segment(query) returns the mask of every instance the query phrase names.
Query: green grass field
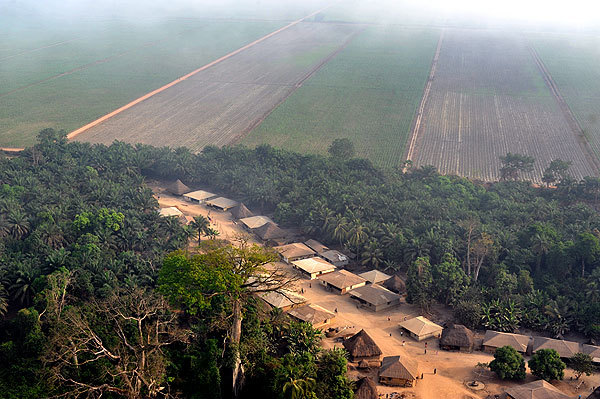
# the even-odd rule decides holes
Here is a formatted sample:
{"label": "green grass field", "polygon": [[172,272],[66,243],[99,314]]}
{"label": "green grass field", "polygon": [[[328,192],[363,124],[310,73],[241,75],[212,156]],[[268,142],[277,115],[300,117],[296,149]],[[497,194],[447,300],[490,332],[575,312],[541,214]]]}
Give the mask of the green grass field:
{"label": "green grass field", "polygon": [[354,38],[350,44],[313,76],[297,91],[269,115],[262,124],[244,138],[242,144],[253,146],[264,143],[301,152],[324,154],[332,141],[337,138],[349,138],[354,144],[359,156],[368,158],[378,165],[393,167],[400,164],[412,121],[421,98],[440,32],[436,30],[370,27]]}
{"label": "green grass field", "polygon": [[22,30],[14,41],[9,31],[0,36],[0,146],[23,146],[31,144],[37,132],[44,127],[73,130],[175,79],[284,25],[285,21],[205,21],[174,19],[154,23],[134,25],[113,20],[95,22],[91,28],[79,26],[54,31],[46,38],[38,29]]}
{"label": "green grass field", "polygon": [[592,148],[598,157],[600,157],[600,68],[600,38],[592,36],[569,34],[549,34],[536,38],[532,42],[583,130]]}

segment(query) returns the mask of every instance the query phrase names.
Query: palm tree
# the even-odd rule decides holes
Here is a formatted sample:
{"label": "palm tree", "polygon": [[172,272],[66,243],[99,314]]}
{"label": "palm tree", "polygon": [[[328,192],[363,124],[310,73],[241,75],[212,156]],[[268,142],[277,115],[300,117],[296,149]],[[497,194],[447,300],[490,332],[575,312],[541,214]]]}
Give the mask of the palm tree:
{"label": "palm tree", "polygon": [[0,284],[0,316],[4,316],[6,313],[8,309],[8,294],[6,290],[3,285]]}
{"label": "palm tree", "polygon": [[305,378],[301,378],[295,379],[289,376],[289,380],[284,384],[283,389],[283,393],[286,398],[293,399],[303,399],[308,397],[311,391],[315,384],[315,380],[309,377]]}
{"label": "palm tree", "polygon": [[368,228],[364,225],[360,219],[354,219],[351,224],[350,228],[348,232],[348,242],[355,248],[356,254],[359,254],[360,248],[367,239],[368,237]]}
{"label": "palm tree", "polygon": [[197,231],[198,239],[198,240],[199,245],[201,241],[201,237],[204,236],[209,235],[210,229],[210,223],[207,218],[201,215],[197,215],[199,216],[194,217],[193,221],[189,225]]}
{"label": "palm tree", "polygon": [[349,226],[348,221],[345,217],[339,214],[334,217],[331,223],[331,235],[333,239],[338,240],[341,246],[343,241],[345,240],[348,234],[348,228]]}
{"label": "palm tree", "polygon": [[27,217],[25,213],[18,209],[14,209],[9,212],[7,216],[8,230],[12,236],[16,239],[22,239],[29,233],[30,229],[30,224]]}
{"label": "palm tree", "polygon": [[26,306],[30,305],[34,295],[33,283],[39,274],[30,263],[20,264],[17,266],[15,282],[11,285],[10,289],[12,292],[13,300],[18,301],[23,305]]}
{"label": "palm tree", "polygon": [[361,256],[363,265],[370,265],[375,268],[378,268],[381,263],[382,263],[383,253],[377,241],[373,239],[367,244],[364,251]]}

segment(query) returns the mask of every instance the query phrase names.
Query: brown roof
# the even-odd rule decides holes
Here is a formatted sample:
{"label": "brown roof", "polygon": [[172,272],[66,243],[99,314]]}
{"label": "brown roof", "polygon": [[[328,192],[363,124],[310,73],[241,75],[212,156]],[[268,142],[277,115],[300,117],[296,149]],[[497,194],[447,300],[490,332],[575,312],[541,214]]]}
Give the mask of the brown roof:
{"label": "brown roof", "polygon": [[328,250],[330,249],[328,247],[313,239],[310,239],[303,243],[312,249],[319,254]]}
{"label": "brown roof", "polygon": [[406,287],[404,282],[399,276],[395,275],[393,275],[393,276],[384,282],[383,285],[386,288],[396,293],[401,294],[405,293],[406,291]]}
{"label": "brown roof", "polygon": [[505,391],[512,399],[571,399],[572,397],[565,394],[549,383],[543,380],[539,380],[530,383],[510,388]]}
{"label": "brown roof", "polygon": [[273,223],[273,222],[270,218],[266,216],[261,216],[260,215],[256,216],[244,217],[240,219],[240,222],[246,226],[247,228],[252,229],[258,228],[269,222]]}
{"label": "brown roof", "polygon": [[348,261],[348,260],[347,256],[340,252],[336,250],[329,250],[318,254],[323,257],[327,260],[333,263],[338,262],[344,262]]}
{"label": "brown roof", "polygon": [[287,290],[282,290],[280,291],[272,291],[258,294],[262,299],[270,305],[277,308],[282,308],[298,304],[304,303],[308,300],[301,295],[291,291]]}
{"label": "brown roof", "polygon": [[303,257],[317,254],[315,252],[303,243],[292,243],[290,244],[274,247],[275,252],[276,251],[286,258]]}
{"label": "brown roof", "polygon": [[269,222],[258,228],[251,230],[259,237],[264,240],[283,238],[287,236],[287,232],[279,227],[273,223]]}
{"label": "brown roof", "polygon": [[218,198],[206,200],[206,204],[215,207],[220,208],[226,210],[234,207],[238,205],[238,202],[234,200],[224,197],[218,197]]}
{"label": "brown roof", "polygon": [[414,318],[404,321],[399,324],[401,328],[403,328],[412,333],[418,336],[427,335],[437,333],[442,333],[443,327],[436,324],[424,317],[419,316]]}
{"label": "brown roof", "polygon": [[583,344],[582,347],[582,352],[586,354],[590,355],[595,362],[598,362],[600,358],[600,346],[598,346]]}
{"label": "brown roof", "polygon": [[240,203],[240,204],[233,208],[231,211],[232,216],[237,219],[241,219],[254,216],[253,215],[253,213],[242,203]]}
{"label": "brown roof", "polygon": [[348,271],[344,270],[337,270],[337,271],[319,276],[318,278],[323,281],[339,289],[343,289],[362,283],[367,283],[364,279]]}
{"label": "brown roof", "polygon": [[418,375],[418,365],[417,361],[408,358],[404,356],[389,356],[383,358],[381,367],[379,373],[380,377],[410,380],[415,380]]}
{"label": "brown roof", "polygon": [[463,325],[456,324],[452,326],[443,330],[442,335],[440,342],[440,345],[445,346],[472,347],[474,340],[474,335],[472,331],[467,328]]}
{"label": "brown roof", "polygon": [[211,193],[207,191],[201,190],[197,190],[195,191],[186,193],[185,192],[183,196],[187,198],[193,199],[199,201],[203,201],[212,198],[216,197],[216,194]]}
{"label": "brown roof", "polygon": [[319,324],[329,319],[333,319],[335,317],[335,313],[325,309],[318,305],[312,304],[307,305],[287,311],[289,315],[301,321],[306,322],[313,324]]}
{"label": "brown roof", "polygon": [[190,188],[183,183],[178,179],[167,187],[167,191],[174,195],[176,195],[180,196],[190,191]]}
{"label": "brown roof", "polygon": [[378,399],[378,393],[376,385],[374,381],[369,377],[364,377],[357,381],[357,388],[354,395],[354,399]]}
{"label": "brown roof", "polygon": [[336,268],[335,266],[324,260],[315,256],[310,258],[294,261],[292,263],[295,267],[304,271],[310,274],[315,273],[333,272]]}
{"label": "brown roof", "polygon": [[554,339],[542,337],[534,337],[532,349],[533,353],[541,349],[553,349],[557,351],[560,357],[565,358],[570,358],[576,353],[580,352],[579,344],[575,342]]}
{"label": "brown roof", "polygon": [[483,346],[488,346],[498,348],[505,346],[510,346],[520,352],[526,352],[530,339],[530,337],[524,335],[508,333],[498,332],[490,330],[487,330],[484,337],[483,342]]}
{"label": "brown roof", "polygon": [[384,273],[377,270],[373,270],[362,273],[358,275],[363,278],[372,284],[377,284],[385,281],[389,279],[391,277],[390,276]]}
{"label": "brown roof", "polygon": [[382,305],[391,302],[400,300],[400,296],[378,285],[366,285],[355,289],[350,292],[350,295],[373,305]]}
{"label": "brown roof", "polygon": [[381,350],[370,336],[366,333],[367,332],[363,329],[356,334],[350,338],[343,342],[343,345],[352,357],[369,357],[378,356],[382,354]]}

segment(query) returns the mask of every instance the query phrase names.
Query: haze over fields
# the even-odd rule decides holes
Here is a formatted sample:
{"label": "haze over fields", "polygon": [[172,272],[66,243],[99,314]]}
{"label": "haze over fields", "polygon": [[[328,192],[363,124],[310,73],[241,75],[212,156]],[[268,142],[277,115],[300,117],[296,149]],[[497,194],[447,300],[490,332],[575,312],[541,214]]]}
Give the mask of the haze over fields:
{"label": "haze over fields", "polygon": [[[462,1],[350,1],[334,2],[315,0],[299,2],[264,1],[82,2],[36,2],[12,0],[0,2],[0,146],[19,147],[31,144],[38,130],[49,127],[75,132],[78,140],[109,144],[114,140],[201,150],[205,145],[266,144],[303,152],[324,154],[334,139],[350,138],[358,154],[380,166],[398,167],[408,159],[416,166],[432,165],[442,172],[491,181],[499,179],[500,157],[510,152],[533,156],[537,163],[528,178],[539,181],[543,170],[554,158],[572,162],[571,173],[576,178],[597,174],[600,151],[600,71],[595,66],[600,58],[598,7],[594,2],[516,1],[494,2]],[[186,79],[164,88],[184,75]],[[97,120],[118,110],[112,117]]]}

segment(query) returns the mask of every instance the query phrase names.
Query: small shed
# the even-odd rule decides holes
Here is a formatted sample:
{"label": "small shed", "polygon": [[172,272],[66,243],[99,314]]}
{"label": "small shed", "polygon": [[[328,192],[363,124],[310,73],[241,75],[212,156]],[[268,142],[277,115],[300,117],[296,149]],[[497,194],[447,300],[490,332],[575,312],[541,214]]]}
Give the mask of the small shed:
{"label": "small shed", "polygon": [[494,353],[497,348],[507,346],[511,346],[518,352],[525,354],[527,351],[531,337],[519,334],[507,333],[487,330],[484,337],[482,345],[485,352]]}
{"label": "small shed", "polygon": [[181,180],[177,179],[177,180],[168,186],[167,186],[166,190],[171,194],[177,196],[181,196],[186,193],[190,191],[190,188],[183,183],[182,184]]}
{"label": "small shed", "polygon": [[344,348],[348,351],[351,361],[356,362],[363,360],[367,361],[370,365],[380,366],[382,351],[375,342],[363,328],[362,330],[357,333],[343,342]]}
{"label": "small shed", "polygon": [[559,356],[564,359],[568,359],[574,356],[576,353],[581,352],[579,345],[579,343],[568,341],[554,339],[543,337],[534,337],[531,349],[531,353],[534,353],[542,349],[552,349],[558,352]]}
{"label": "small shed", "polygon": [[194,191],[183,194],[183,198],[188,201],[194,203],[204,203],[206,200],[211,199],[217,197],[217,195],[207,191],[201,190],[197,190],[195,191]]}
{"label": "small shed", "polygon": [[329,250],[329,248],[328,247],[313,239],[310,239],[303,243],[306,245],[316,252],[316,253],[320,254]]}
{"label": "small shed", "polygon": [[181,212],[178,208],[174,207],[166,207],[164,208],[160,208],[159,211],[159,215],[163,217],[170,217],[172,216],[179,217],[183,216],[183,212]]}
{"label": "small shed", "polygon": [[316,257],[310,257],[312,258],[303,259],[292,262],[293,267],[299,270],[310,279],[315,279],[324,274],[334,272],[336,269],[336,267],[328,262],[320,258]]}
{"label": "small shed", "polygon": [[227,211],[237,206],[239,202],[223,197],[216,197],[218,198],[206,200],[205,203],[209,206],[218,209],[222,211]]}
{"label": "small shed", "polygon": [[319,256],[323,257],[323,258],[337,267],[342,267],[348,265],[349,261],[347,256],[340,252],[336,250],[329,250],[319,254]]}
{"label": "small shed", "polygon": [[289,236],[288,232],[280,228],[274,223],[269,222],[258,228],[252,230],[252,232],[264,241],[282,239]]}
{"label": "small shed", "polygon": [[335,319],[335,313],[332,312],[318,305],[312,304],[307,305],[303,306],[292,309],[288,311],[288,314],[295,319],[299,321],[306,322],[312,324],[314,328],[322,328],[330,324],[333,319]]}
{"label": "small shed", "polygon": [[366,282],[363,278],[345,270],[337,270],[337,271],[319,276],[319,279],[322,283],[327,289],[332,290],[342,295],[352,290],[366,285]]}
{"label": "small shed", "polygon": [[301,295],[291,291],[283,289],[284,290],[267,292],[258,294],[259,297],[265,302],[272,307],[280,309],[284,311],[288,311],[296,307],[301,306],[307,302],[307,299]]}
{"label": "small shed", "polygon": [[417,361],[410,359],[405,356],[389,356],[383,358],[381,369],[379,371],[379,382],[386,385],[406,387],[411,387],[415,385],[419,374]]}
{"label": "small shed", "polygon": [[394,275],[391,277],[383,283],[383,286],[391,291],[396,293],[400,295],[402,295],[406,294],[406,287],[404,282],[398,275]]}
{"label": "small shed", "polygon": [[265,216],[251,216],[249,217],[241,218],[240,221],[246,228],[251,230],[254,229],[261,227],[267,223],[273,223],[273,222],[269,217]]}
{"label": "small shed", "polygon": [[436,324],[424,317],[419,316],[414,318],[404,321],[399,324],[400,328],[401,328],[408,332],[411,337],[418,341],[421,341],[431,337],[439,337],[443,331],[443,327]]}
{"label": "small shed", "polygon": [[573,397],[565,394],[551,384],[543,380],[538,380],[533,382],[509,388],[506,391],[508,398],[513,399],[572,399]]}
{"label": "small shed", "polygon": [[592,359],[593,362],[597,364],[600,363],[600,346],[598,346],[583,344],[582,347],[582,351],[584,354],[588,354]]}
{"label": "small shed", "polygon": [[231,209],[231,213],[234,218],[239,220],[240,219],[251,217],[253,216],[253,214],[243,203],[239,203],[237,206]]}
{"label": "small shed", "polygon": [[316,254],[315,252],[303,243],[292,243],[290,244],[274,247],[274,250],[279,253],[281,257],[286,263],[290,263],[297,260],[309,258],[315,256]]}
{"label": "small shed", "polygon": [[350,292],[350,296],[357,301],[363,306],[376,312],[393,307],[400,304],[400,296],[376,284],[372,285],[366,285],[355,289]]}
{"label": "small shed", "polygon": [[356,386],[356,390],[354,394],[354,399],[378,399],[379,397],[376,385],[374,381],[369,377],[364,377],[357,381]]}
{"label": "small shed", "polygon": [[443,330],[439,345],[441,349],[450,350],[457,350],[463,352],[472,352],[474,344],[474,335],[472,331],[463,325],[455,324]]}
{"label": "small shed", "polygon": [[389,279],[391,277],[390,276],[380,271],[376,270],[372,270],[359,274],[360,277],[364,278],[367,282],[369,284],[379,284]]}

